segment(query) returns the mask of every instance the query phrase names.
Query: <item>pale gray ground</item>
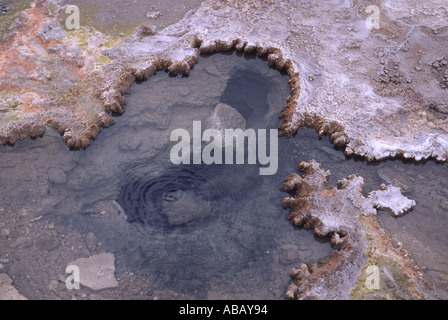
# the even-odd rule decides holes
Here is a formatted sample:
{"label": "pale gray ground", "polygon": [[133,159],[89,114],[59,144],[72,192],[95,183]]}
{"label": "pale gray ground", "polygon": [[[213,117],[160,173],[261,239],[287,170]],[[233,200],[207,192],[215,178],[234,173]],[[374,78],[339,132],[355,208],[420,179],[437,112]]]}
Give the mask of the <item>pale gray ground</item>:
{"label": "pale gray ground", "polygon": [[[227,166],[222,176],[219,169],[204,167],[205,172],[210,172],[204,187],[214,209],[210,218],[182,229],[166,230],[155,225],[146,227],[125,222],[113,200],[118,198],[121,188],[134,178],[159,177],[169,165],[169,133],[176,128],[190,128],[193,120],[206,120],[219,102],[234,103],[243,99],[254,112],[249,121],[258,128],[261,120],[271,129],[277,122],[276,117],[288,92],[287,78],[257,59],[247,61],[237,56],[215,55],[197,65],[188,78],[170,78],[162,72],[144,84],[133,85],[125,114],[115,119],[117,124],[99,136],[95,144],[85,150],[70,152],[51,129],[42,139],[22,141],[13,147],[3,147],[1,164],[8,173],[2,176],[2,210],[4,217],[0,230],[9,230],[0,239],[1,246],[6,251],[1,255],[9,260],[2,269],[13,277],[15,286],[26,296],[33,299],[62,298],[104,298],[120,299],[185,298],[282,299],[289,280],[289,271],[295,264],[308,260],[316,261],[332,253],[329,244],[319,244],[310,232],[294,230],[281,206],[284,194],[279,190],[283,179],[298,162],[292,156],[281,159],[281,168],[275,176],[260,178],[257,167]],[[80,257],[87,257],[102,252],[115,253],[119,288],[97,292],[84,288],[78,292],[68,292],[63,283],[66,264]],[[225,91],[236,66],[244,69],[236,76],[249,75],[231,86],[235,93]],[[28,278],[32,270],[38,276]],[[202,89],[206,84],[208,89],[206,95]],[[36,165],[29,166],[32,157]],[[17,191],[8,194],[10,187]],[[38,259],[39,265],[30,262]],[[18,210],[20,219],[16,220]]]}
{"label": "pale gray ground", "polygon": [[[248,215],[222,217],[222,223],[195,227],[185,235],[164,235],[153,228],[146,231],[137,225],[126,225],[113,201],[129,174],[141,174],[159,164],[166,167],[168,135],[172,128],[191,126],[191,119],[206,119],[219,101],[228,80],[227,70],[233,65],[247,66],[252,72],[255,66],[266,76],[277,72],[264,67],[263,61],[256,64],[235,56],[215,55],[205,61],[202,57],[189,78],[171,78],[162,73],[145,83],[133,86],[125,114],[115,119],[117,124],[103,132],[90,148],[70,153],[58,135],[51,130],[41,139],[19,142],[13,147],[4,147],[1,157],[2,175],[0,241],[1,256],[4,262],[1,270],[9,274],[22,294],[33,299],[60,298],[96,299],[103,298],[121,299],[154,298],[282,298],[289,269],[299,262],[316,260],[329,252],[328,245],[319,245],[310,234],[293,229],[281,207],[282,193],[278,189],[285,177],[296,170],[296,165],[303,160],[315,159],[332,172],[330,185],[352,173],[365,177],[365,193],[377,189],[381,183],[392,183],[404,188],[404,195],[417,201],[417,207],[404,217],[392,218],[385,212],[380,212],[380,219],[391,232],[394,240],[402,242],[419,264],[428,266],[431,281],[436,282],[436,293],[440,298],[445,296],[447,254],[445,249],[447,222],[445,167],[429,162],[424,165],[404,164],[400,161],[388,161],[370,166],[363,161],[346,160],[342,152],[334,149],[326,137],[320,141],[311,129],[301,129],[295,138],[281,140],[280,150],[281,164],[278,174],[263,180],[254,175],[253,182],[246,186],[251,201],[240,206]],[[118,288],[97,292],[84,288],[78,292],[69,292],[64,285],[66,264],[80,257],[87,257],[102,252],[116,253]],[[269,95],[272,106],[266,119],[273,124],[287,88],[285,81],[276,95]],[[229,273],[219,271],[225,257],[230,258]],[[236,266],[248,256],[253,255],[253,264],[243,267]],[[245,182],[241,173],[228,179],[226,183]],[[207,278],[195,279],[195,271],[204,267],[204,262],[211,267],[200,271]],[[246,252],[231,246],[238,244],[253,249]],[[246,80],[248,87],[242,90],[247,91],[255,84]],[[206,84],[209,95],[204,95],[201,89]],[[194,255],[195,247],[206,256]],[[216,277],[213,267],[222,275]],[[204,279],[210,281],[204,290]],[[167,268],[167,277],[160,275]]]}

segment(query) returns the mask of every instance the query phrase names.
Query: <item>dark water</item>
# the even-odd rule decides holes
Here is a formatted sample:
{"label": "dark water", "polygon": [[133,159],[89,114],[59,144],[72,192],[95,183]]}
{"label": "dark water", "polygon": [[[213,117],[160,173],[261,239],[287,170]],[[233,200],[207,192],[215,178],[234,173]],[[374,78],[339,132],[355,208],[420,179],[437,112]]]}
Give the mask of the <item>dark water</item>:
{"label": "dark water", "polygon": [[[381,183],[391,183],[403,187],[405,195],[416,200],[418,205],[409,215],[396,219],[381,211],[380,220],[391,232],[394,240],[402,242],[415,256],[418,263],[426,264],[436,279],[446,277],[448,256],[446,245],[448,239],[447,210],[443,207],[447,200],[446,167],[429,162],[424,165],[404,164],[400,161],[390,161],[374,164],[346,159],[342,151],[334,149],[326,137],[319,139],[313,130],[301,129],[294,138],[279,137],[279,169],[274,176],[259,176],[259,165],[173,165],[168,157],[174,144],[169,138],[173,129],[184,128],[191,132],[193,121],[205,121],[220,102],[231,105],[245,118],[247,128],[275,129],[280,122],[278,118],[289,92],[287,76],[267,67],[267,62],[257,59],[219,54],[201,58],[188,78],[170,78],[161,72],[143,83],[132,85],[125,113],[116,119],[116,125],[101,132],[96,141],[86,150],[71,152],[65,147],[61,138],[51,130],[41,139],[17,143],[13,148],[3,146],[0,155],[2,178],[2,210],[18,210],[30,201],[58,226],[84,234],[93,233],[102,245],[98,251],[113,252],[116,258],[117,278],[129,270],[141,276],[152,288],[154,295],[175,291],[185,298],[281,299],[289,282],[289,270],[302,262],[316,261],[331,254],[331,245],[317,241],[310,231],[293,229],[281,204],[285,194],[280,189],[284,178],[296,171],[299,162],[315,159],[332,172],[330,183],[354,173],[365,177],[367,192],[378,188]],[[49,175],[56,170],[64,172],[67,180],[60,182]],[[25,290],[28,282],[20,280],[20,271],[15,271],[18,277],[17,286]],[[29,179],[16,179],[29,171]],[[40,187],[30,189],[32,182]]]}

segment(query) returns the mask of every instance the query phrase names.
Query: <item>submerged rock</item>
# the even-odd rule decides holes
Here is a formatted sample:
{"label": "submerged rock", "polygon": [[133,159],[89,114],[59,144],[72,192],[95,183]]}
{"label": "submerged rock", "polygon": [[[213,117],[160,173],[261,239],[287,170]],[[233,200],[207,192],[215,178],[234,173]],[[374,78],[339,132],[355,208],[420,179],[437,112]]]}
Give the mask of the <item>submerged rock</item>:
{"label": "submerged rock", "polygon": [[65,36],[66,36],[66,32],[64,30],[60,25],[58,21],[49,21],[43,23],[41,28],[35,34],[41,37],[42,37],[45,42],[48,42],[52,40],[56,40]]}
{"label": "submerged rock", "polygon": [[163,214],[167,217],[169,225],[174,226],[184,225],[195,220],[209,216],[212,211],[212,207],[210,203],[197,196],[193,193],[188,191],[176,190],[175,192],[171,192],[164,195],[163,207],[162,208]]}
{"label": "submerged rock", "polygon": [[20,294],[17,290],[12,284],[13,280],[5,273],[1,273],[3,274],[0,274],[0,300],[28,300],[27,298]]}
{"label": "submerged rock", "polygon": [[[215,129],[220,131],[222,139],[223,146],[225,146],[225,129],[240,129],[245,130],[246,126],[246,121],[242,115],[234,108],[224,103],[219,103],[216,107],[212,113],[206,120],[204,124],[204,130],[211,129]],[[233,146],[233,140],[231,144]]]}

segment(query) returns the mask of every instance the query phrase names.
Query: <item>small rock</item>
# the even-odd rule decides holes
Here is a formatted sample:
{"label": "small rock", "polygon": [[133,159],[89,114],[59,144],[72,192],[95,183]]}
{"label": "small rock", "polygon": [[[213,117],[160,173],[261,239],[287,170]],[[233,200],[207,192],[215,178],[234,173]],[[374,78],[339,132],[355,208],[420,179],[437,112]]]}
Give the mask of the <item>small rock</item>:
{"label": "small rock", "polygon": [[10,229],[3,229],[1,232],[2,235],[6,237],[10,235],[11,233]]}
{"label": "small rock", "polygon": [[53,238],[54,239],[38,239],[36,242],[36,246],[38,250],[44,251],[48,252],[55,249],[59,247],[59,242],[58,240]]}
{"label": "small rock", "polygon": [[150,25],[146,24],[143,24],[139,27],[138,32],[139,34],[144,37],[149,36],[156,34],[157,31],[155,26]]}
{"label": "small rock", "polygon": [[126,151],[124,152],[131,151],[135,151],[139,149],[142,143],[143,142],[139,139],[131,139],[127,141],[119,146],[120,151]]}
{"label": "small rock", "polygon": [[304,249],[306,250],[301,250],[300,255],[302,261],[306,261],[310,260],[314,253],[311,249]]}
{"label": "small rock", "polygon": [[401,174],[393,168],[389,168],[385,167],[386,168],[380,168],[377,172],[379,177],[383,180],[388,184],[391,184],[402,189],[403,190],[411,191],[413,189],[409,186],[413,185],[406,179],[409,178],[405,175]]}
{"label": "small rock", "polygon": [[372,205],[378,209],[385,210],[389,211],[392,215],[397,216],[402,214],[408,211],[416,205],[416,201],[409,199],[402,194],[400,188],[390,185],[387,186],[381,183],[379,190],[372,191],[368,194],[368,198],[372,200]]}

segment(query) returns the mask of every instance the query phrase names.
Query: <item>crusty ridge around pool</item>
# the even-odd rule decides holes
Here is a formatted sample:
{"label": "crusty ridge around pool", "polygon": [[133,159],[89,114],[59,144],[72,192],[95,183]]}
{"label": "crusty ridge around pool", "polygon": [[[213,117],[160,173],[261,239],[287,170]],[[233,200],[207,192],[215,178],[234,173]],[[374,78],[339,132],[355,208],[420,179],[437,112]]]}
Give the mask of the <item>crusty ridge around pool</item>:
{"label": "crusty ridge around pool", "polygon": [[[447,38],[448,27],[441,26],[444,17],[431,20],[420,19],[416,13],[412,25],[402,7],[391,8],[379,1],[383,24],[380,30],[368,30],[365,25],[365,5],[361,1],[346,7],[329,2],[315,7],[300,2],[273,1],[205,1],[197,11],[187,13],[184,19],[158,32],[144,25],[128,38],[112,40],[91,28],[74,31],[64,31],[65,35],[49,41],[63,44],[58,56],[64,55],[65,48],[73,47],[75,37],[80,54],[70,54],[81,61],[68,74],[80,74],[78,80],[95,79],[87,91],[73,93],[77,101],[87,99],[88,103],[78,104],[76,110],[71,110],[63,99],[58,101],[54,107],[48,105],[48,94],[37,91],[32,81],[19,95],[35,93],[34,104],[40,105],[39,111],[29,112],[25,101],[14,110],[16,117],[1,123],[0,142],[12,143],[27,136],[42,133],[46,124],[56,126],[70,147],[86,147],[102,128],[112,124],[111,113],[121,114],[125,105],[124,94],[135,79],[145,79],[161,69],[172,74],[188,74],[192,66],[198,62],[199,52],[215,52],[233,49],[266,57],[270,64],[287,71],[290,78],[291,92],[282,115],[283,123],[280,127],[281,134],[292,134],[303,125],[314,127],[321,134],[328,134],[335,144],[345,146],[346,154],[357,154],[373,160],[394,156],[419,159],[431,157],[444,162],[447,158],[448,144],[446,102],[446,90],[436,81],[440,76],[430,63],[441,60],[440,51]],[[41,11],[40,16],[46,25],[57,18]],[[48,47],[36,55],[53,56]],[[426,53],[419,53],[416,48],[426,45]],[[414,67],[415,59],[412,55],[418,56],[420,66]],[[44,87],[49,85],[44,78],[38,85]],[[38,2],[37,6],[48,7],[48,2]],[[3,76],[0,88],[7,85]],[[16,87],[8,91],[19,93]],[[64,65],[71,59],[63,59]],[[27,80],[35,80],[28,74]]]}
{"label": "crusty ridge around pool", "polygon": [[[290,209],[289,218],[295,226],[310,229],[318,236],[330,238],[335,251],[320,266],[313,262],[304,263],[291,270],[291,283],[286,292],[286,297],[290,299],[417,299],[430,298],[430,291],[423,273],[403,248],[394,246],[383,228],[379,225],[377,217],[377,208],[389,210],[391,214],[399,216],[410,210],[416,203],[402,195],[400,189],[393,186],[381,185],[380,189],[369,193],[367,197],[362,195],[364,181],[362,177],[352,175],[338,181],[338,186],[327,187],[327,182],[331,172],[323,170],[315,160],[300,163],[301,175],[294,173],[285,179],[282,189],[290,194],[284,200],[284,207]],[[378,287],[370,288],[366,283],[368,276],[366,269],[370,266],[377,267],[379,272]]]}

